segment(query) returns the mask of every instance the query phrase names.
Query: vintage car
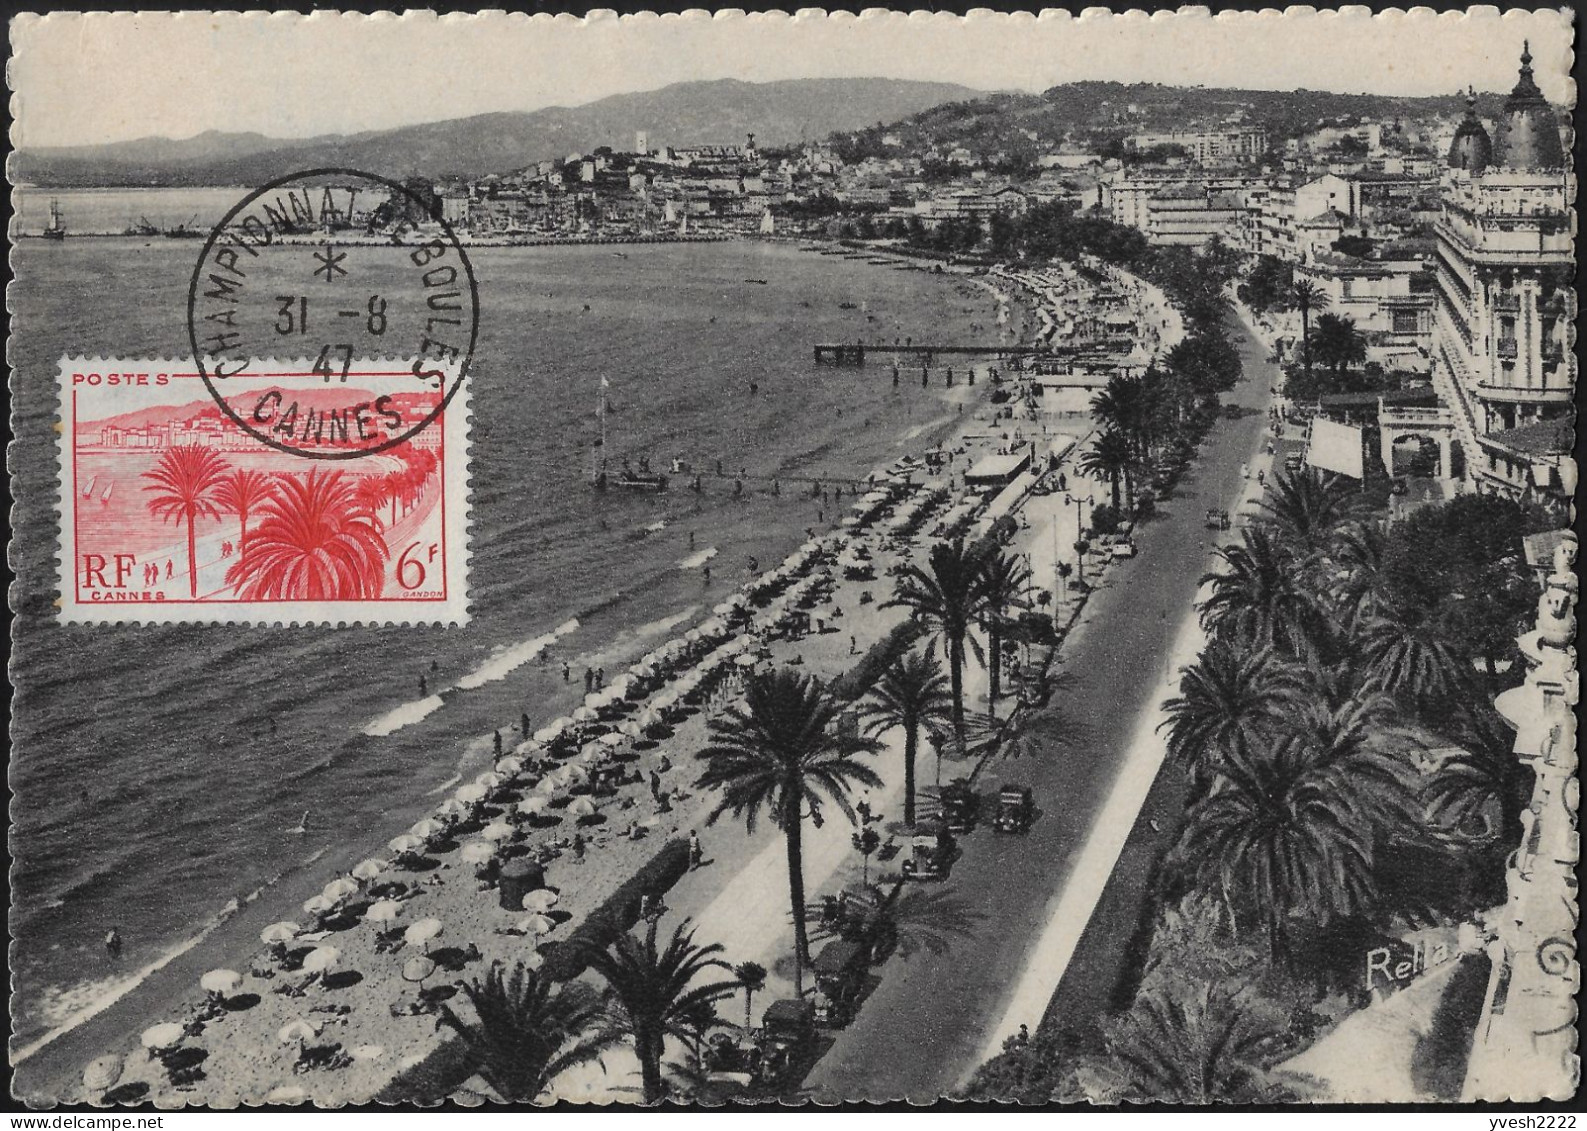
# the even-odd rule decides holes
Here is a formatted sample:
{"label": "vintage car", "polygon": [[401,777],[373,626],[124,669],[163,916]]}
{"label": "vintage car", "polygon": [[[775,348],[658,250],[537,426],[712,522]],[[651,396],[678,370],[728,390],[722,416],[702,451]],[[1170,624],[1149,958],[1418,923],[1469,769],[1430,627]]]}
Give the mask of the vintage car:
{"label": "vintage car", "polygon": [[767,1090],[778,1091],[797,1083],[816,1054],[818,1036],[815,1021],[815,1005],[803,999],[784,999],[773,1003],[764,1013],[758,1048],[759,1055],[756,1070],[757,1083]]}
{"label": "vintage car", "polygon": [[954,778],[941,787],[939,798],[940,818],[950,832],[965,833],[973,830],[979,815],[979,798],[966,778]]}
{"label": "vintage car", "polygon": [[870,962],[868,948],[855,941],[839,939],[827,944],[816,956],[812,964],[815,980],[814,1020],[817,1025],[833,1028],[843,1027],[852,1019]]}
{"label": "vintage car", "polygon": [[938,880],[945,879],[951,867],[956,851],[956,842],[950,830],[945,826],[932,830],[929,825],[920,825],[910,843],[909,855],[901,864],[901,875],[908,880]]}
{"label": "vintage car", "polygon": [[994,831],[1010,833],[1024,833],[1028,831],[1034,818],[1033,792],[1028,786],[1012,783],[1005,783],[998,794],[998,810],[993,822]]}
{"label": "vintage car", "polygon": [[824,910],[823,923],[839,937],[859,944],[865,949],[867,960],[873,964],[883,961],[897,943],[897,929],[891,914],[891,906],[899,887],[895,883],[885,889],[873,884],[851,884],[829,903],[830,910]]}

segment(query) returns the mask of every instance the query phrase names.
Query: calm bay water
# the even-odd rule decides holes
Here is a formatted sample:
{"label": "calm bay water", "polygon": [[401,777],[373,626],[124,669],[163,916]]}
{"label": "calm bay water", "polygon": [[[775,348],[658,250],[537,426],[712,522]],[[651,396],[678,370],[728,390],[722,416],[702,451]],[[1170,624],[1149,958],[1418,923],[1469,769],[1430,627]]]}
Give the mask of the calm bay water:
{"label": "calm bay water", "polygon": [[14,191],[13,233],[38,234],[48,222],[51,199],[57,201],[67,232],[83,234],[121,234],[143,221],[161,230],[187,225],[207,233],[246,193],[247,189],[214,187],[143,189],[112,188],[49,190],[22,186]]}
{"label": "calm bay water", "polygon": [[[138,239],[27,241],[14,252],[15,602],[13,813],[13,1014],[18,1046],[125,988],[137,970],[193,938],[233,899],[275,900],[286,910],[435,804],[435,791],[489,757],[489,732],[527,714],[542,726],[563,688],[558,667],[523,663],[526,643],[577,615],[581,625],[557,647],[578,668],[609,655],[614,641],[642,652],[684,614],[700,616],[740,581],[751,555],[764,567],[797,545],[818,515],[791,476],[857,476],[903,453],[924,430],[950,419],[954,408],[909,382],[893,390],[886,370],[815,370],[811,342],[861,337],[990,338],[985,292],[962,280],[891,270],[766,244],[473,250],[481,297],[481,335],[472,377],[472,623],[464,628],[70,627],[55,624],[55,365],[63,354],[169,357],[184,354],[186,285],[197,243]],[[611,454],[685,459],[788,481],[779,497],[759,478],[741,499],[722,484],[643,497],[589,490],[599,376],[612,381]],[[440,711],[377,738],[364,730],[417,698],[421,674],[432,691],[454,687]],[[699,547],[719,547],[713,583],[681,566],[692,530]],[[120,964],[108,961],[100,939],[113,924],[128,943]]]}

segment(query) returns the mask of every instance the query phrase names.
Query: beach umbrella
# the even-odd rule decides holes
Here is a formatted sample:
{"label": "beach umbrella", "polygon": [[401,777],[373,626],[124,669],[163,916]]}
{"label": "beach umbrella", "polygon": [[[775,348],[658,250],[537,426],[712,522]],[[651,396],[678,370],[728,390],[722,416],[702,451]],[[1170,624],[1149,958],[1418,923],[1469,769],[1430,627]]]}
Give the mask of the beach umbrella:
{"label": "beach umbrella", "polygon": [[443,932],[444,926],[440,920],[435,918],[426,918],[415,923],[408,928],[404,935],[405,941],[411,945],[423,945],[437,937]]}
{"label": "beach umbrella", "polygon": [[495,788],[501,784],[503,780],[502,776],[494,771],[484,771],[476,777],[475,784],[479,785],[488,790]]}
{"label": "beach umbrella", "polygon": [[641,724],[635,720],[624,721],[618,729],[617,734],[631,738],[636,738],[640,736],[642,732]]}
{"label": "beach umbrella", "polygon": [[574,721],[571,717],[563,716],[555,720],[547,727],[558,734],[572,726]]}
{"label": "beach umbrella", "polygon": [[540,729],[533,734],[532,739],[535,743],[543,744],[551,742],[560,735],[562,728],[559,726],[548,726]]}
{"label": "beach umbrella", "polygon": [[319,1027],[313,1022],[299,1018],[289,1022],[278,1031],[278,1038],[282,1044],[302,1043],[316,1038],[319,1033]]}
{"label": "beach umbrella", "polygon": [[82,1081],[85,1088],[92,1092],[102,1092],[115,1085],[120,1078],[124,1068],[124,1060],[119,1056],[107,1054],[92,1061],[85,1067],[82,1076]]}
{"label": "beach umbrella", "polygon": [[511,837],[514,831],[510,825],[501,820],[495,820],[481,831],[480,836],[487,841],[500,841]]}
{"label": "beach umbrella", "polygon": [[465,817],[469,811],[468,807],[454,797],[447,799],[437,807],[435,814],[437,819],[445,821],[454,821]]}
{"label": "beach umbrella", "polygon": [[142,1046],[151,1051],[158,1051],[172,1048],[180,1042],[185,1034],[184,1028],[177,1023],[167,1022],[149,1027],[142,1032],[140,1039]]}
{"label": "beach umbrella", "polygon": [[539,970],[544,964],[544,958],[537,949],[532,949],[520,959],[523,966],[532,971]]}
{"label": "beach umbrella", "polygon": [[559,896],[557,892],[545,888],[541,888],[526,894],[522,897],[522,905],[524,909],[536,912],[544,912],[549,910],[559,902]]}
{"label": "beach umbrella", "polygon": [[357,893],[359,886],[355,881],[345,878],[339,878],[328,883],[322,891],[322,895],[328,900],[334,903]]}
{"label": "beach umbrella", "polygon": [[433,818],[423,818],[415,823],[409,830],[411,835],[423,839],[427,839],[442,832],[444,827]]}
{"label": "beach umbrella", "polygon": [[580,749],[579,754],[580,759],[586,761],[590,759],[600,757],[604,752],[601,742],[598,740],[584,744]]}
{"label": "beach umbrella", "polygon": [[595,815],[596,809],[594,803],[587,797],[581,797],[574,800],[568,807],[568,812],[577,817],[585,817]]}
{"label": "beach umbrella", "polygon": [[389,866],[388,862],[373,858],[369,858],[362,861],[352,869],[351,874],[354,878],[363,881],[373,880]]}
{"label": "beach umbrella", "polygon": [[[583,707],[593,710],[598,710],[609,701],[609,695],[605,690],[587,693],[583,700]],[[575,711],[575,718],[579,717]]]}
{"label": "beach umbrella", "polygon": [[576,783],[581,784],[589,780],[590,774],[583,766],[569,765],[562,768],[559,772],[559,776],[563,778],[563,783],[570,786]]}
{"label": "beach umbrella", "polygon": [[581,706],[575,711],[573,716],[576,721],[594,721],[597,717],[597,712],[588,706]]}
{"label": "beach umbrella", "polygon": [[496,848],[489,842],[482,840],[473,840],[462,846],[461,857],[465,862],[477,864],[484,863],[493,857]]}
{"label": "beach umbrella", "polygon": [[519,930],[528,935],[541,936],[549,933],[555,929],[556,923],[545,915],[535,914],[521,919],[516,925]]}
{"label": "beach umbrella", "polygon": [[740,654],[735,659],[735,664],[741,668],[752,668],[759,662],[756,656],[748,654]]}
{"label": "beach umbrella", "polygon": [[385,899],[374,903],[365,911],[364,918],[365,922],[384,923],[393,921],[401,914],[402,904],[398,900]]}
{"label": "beach umbrella", "polygon": [[242,976],[236,971],[228,969],[215,969],[207,972],[200,979],[201,988],[210,993],[218,995],[225,995],[236,991],[242,982]]}
{"label": "beach umbrella", "polygon": [[410,834],[403,834],[388,842],[388,849],[399,855],[404,855],[416,852],[424,846],[424,839]]}
{"label": "beach umbrella", "polygon": [[266,1095],[265,1102],[272,1104],[292,1104],[304,1102],[308,1099],[307,1091],[302,1087],[297,1085],[280,1085]]}
{"label": "beach umbrella", "polygon": [[522,769],[522,761],[516,757],[506,757],[496,763],[496,771],[501,774],[509,776],[518,774]]}
{"label": "beach umbrella", "polygon": [[532,796],[521,801],[518,806],[518,812],[532,816],[543,813],[549,804],[549,799],[544,796]]}
{"label": "beach umbrella", "polygon": [[417,983],[422,982],[436,971],[436,963],[431,959],[424,956],[414,956],[405,963],[402,969],[402,976],[404,980]]}
{"label": "beach umbrella", "polygon": [[717,615],[726,615],[731,613],[735,607],[731,602],[724,601],[714,607],[713,613]]}
{"label": "beach umbrella", "polygon": [[628,736],[619,731],[617,732],[612,732],[602,736],[598,741],[600,745],[609,748],[619,746],[626,742]]}
{"label": "beach umbrella", "polygon": [[558,775],[554,773],[548,775],[539,782],[535,788],[536,793],[545,796],[553,794],[563,785],[558,779]]}
{"label": "beach umbrella", "polygon": [[302,906],[302,911],[311,916],[320,916],[331,910],[333,903],[322,894],[318,894],[306,901]]}
{"label": "beach umbrella", "polygon": [[322,973],[334,968],[340,958],[339,949],[333,946],[324,945],[317,947],[306,956],[300,966],[303,971],[309,973]]}
{"label": "beach umbrella", "polygon": [[268,926],[261,931],[260,936],[261,941],[268,945],[283,945],[294,940],[301,929],[298,923],[287,921],[281,921]]}
{"label": "beach umbrella", "polygon": [[483,800],[487,792],[486,787],[476,782],[468,784],[457,790],[454,796],[456,800],[465,805],[473,805]]}

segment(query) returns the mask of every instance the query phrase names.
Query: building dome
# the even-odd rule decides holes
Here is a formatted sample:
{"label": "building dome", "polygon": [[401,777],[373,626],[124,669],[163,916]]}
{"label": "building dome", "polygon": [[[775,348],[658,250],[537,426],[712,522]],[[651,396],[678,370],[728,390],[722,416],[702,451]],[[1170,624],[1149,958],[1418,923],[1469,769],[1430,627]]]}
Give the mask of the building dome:
{"label": "building dome", "polygon": [[1495,154],[1498,165],[1511,170],[1562,169],[1566,165],[1556,115],[1534,81],[1528,44],[1523,49],[1518,81],[1506,101],[1497,132]]}
{"label": "building dome", "polygon": [[1448,153],[1447,163],[1450,168],[1462,169],[1474,174],[1479,173],[1492,163],[1492,147],[1490,138],[1475,112],[1476,99],[1474,91],[1468,87],[1466,115],[1458,126]]}

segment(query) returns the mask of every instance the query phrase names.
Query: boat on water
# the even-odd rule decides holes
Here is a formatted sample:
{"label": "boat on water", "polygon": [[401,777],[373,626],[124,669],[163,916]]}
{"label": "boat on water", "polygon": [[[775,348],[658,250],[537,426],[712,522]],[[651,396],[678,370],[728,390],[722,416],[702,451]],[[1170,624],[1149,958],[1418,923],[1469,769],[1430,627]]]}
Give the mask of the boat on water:
{"label": "boat on water", "polygon": [[48,223],[41,233],[44,239],[63,240],[66,233],[65,225],[60,212],[58,198],[51,198],[50,205],[50,215]]}
{"label": "boat on water", "polygon": [[163,234],[166,238],[179,239],[193,239],[204,238],[206,234],[203,230],[196,226],[198,218],[197,213],[187,222],[165,230]]}
{"label": "boat on water", "polygon": [[81,493],[82,497],[86,499],[92,497],[95,484],[97,481],[97,476],[93,476],[83,488]]}
{"label": "boat on water", "polygon": [[621,470],[614,473],[609,470],[607,464],[607,418],[609,409],[607,395],[609,384],[606,378],[601,377],[598,391],[597,416],[601,427],[598,441],[599,453],[591,483],[598,491],[613,488],[646,492],[659,492],[665,490],[668,484],[668,476],[651,472],[648,459],[640,459],[637,471],[625,459]]}

